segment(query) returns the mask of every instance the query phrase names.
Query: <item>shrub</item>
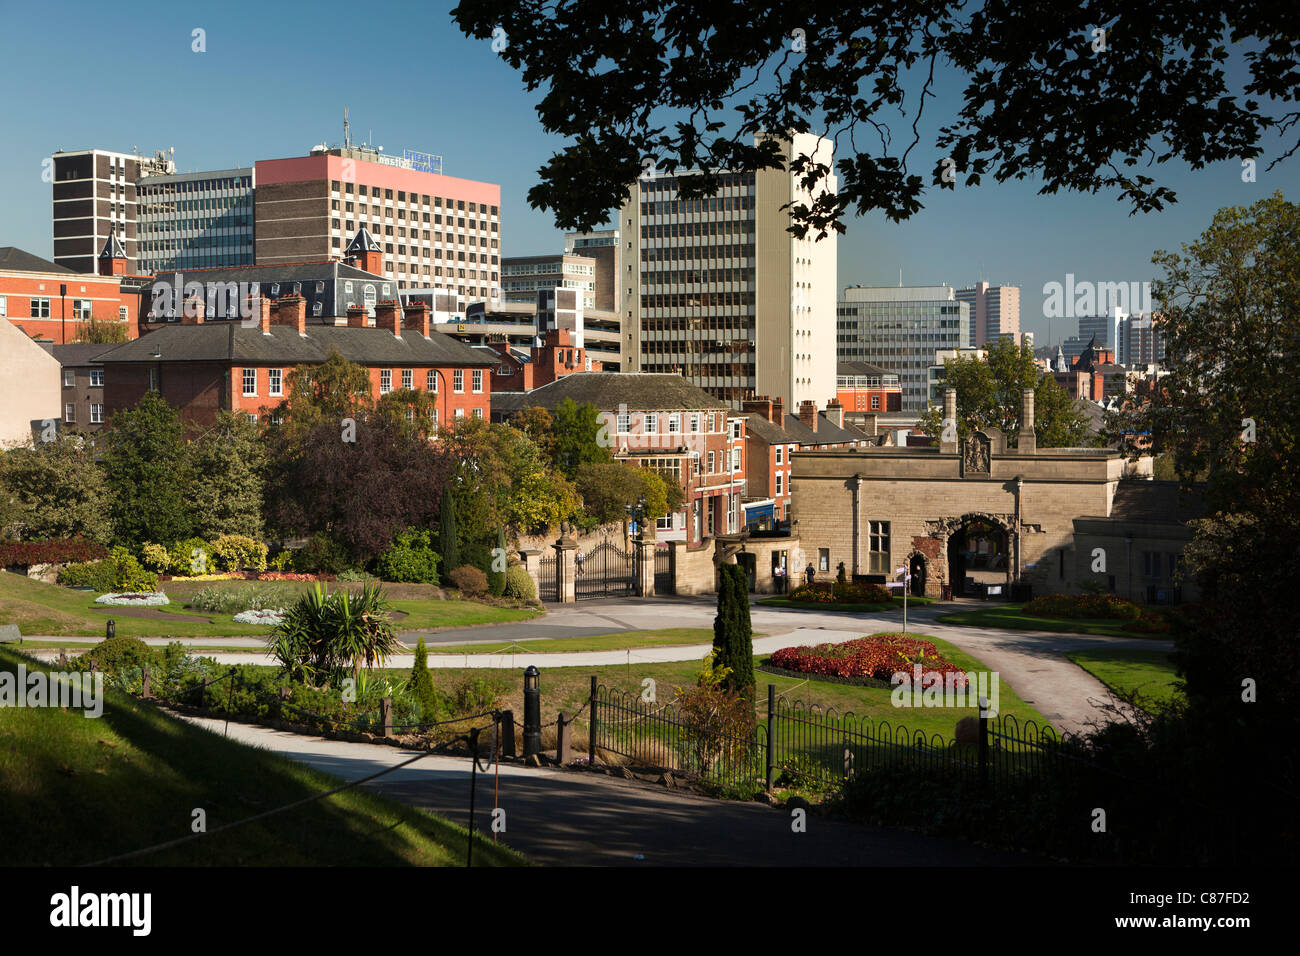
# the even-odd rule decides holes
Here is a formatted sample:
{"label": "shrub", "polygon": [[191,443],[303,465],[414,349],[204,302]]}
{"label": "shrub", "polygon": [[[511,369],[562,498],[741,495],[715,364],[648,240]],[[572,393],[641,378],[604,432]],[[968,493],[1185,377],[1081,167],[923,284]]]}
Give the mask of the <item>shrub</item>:
{"label": "shrub", "polygon": [[486,575],[491,568],[492,558],[491,550],[487,546],[479,544],[467,544],[460,548],[461,565],[470,565],[483,571]]}
{"label": "shrub", "polygon": [[142,546],[140,559],[143,566],[152,571],[159,573],[166,573],[170,564],[170,555],[167,548],[159,544],[145,542]]}
{"label": "shrub", "polygon": [[1107,619],[1136,620],[1142,613],[1140,606],[1111,594],[1084,594],[1080,595],[1049,595],[1035,598],[1024,605],[1025,613],[1037,616],[1054,618]]}
{"label": "shrub", "polygon": [[338,688],[346,675],[358,679],[363,665],[369,670],[393,654],[398,645],[387,613],[389,607],[379,586],[366,585],[358,596],[342,588],[328,594],[317,585],[286,610],[284,617],[268,639],[268,649],[281,665],[282,672],[292,680],[325,681]]}
{"label": "shrub", "polygon": [[460,590],[465,596],[476,597],[483,595],[487,589],[487,578],[483,571],[471,565],[464,565],[451,572],[450,577],[454,586]]}
{"label": "shrub", "polygon": [[494,597],[501,597],[504,591],[506,574],[506,568],[502,567],[498,570],[499,563],[503,563],[506,555],[506,544],[503,528],[498,528],[496,549],[492,552],[487,570],[489,593]]}
{"label": "shrub", "polygon": [[294,552],[288,549],[282,549],[275,554],[268,562],[268,569],[277,572],[290,572],[293,566]]}
{"label": "shrub", "polygon": [[262,571],[267,569],[267,545],[248,536],[233,534],[222,534],[211,544],[211,558],[219,571]]}
{"label": "shrub", "polygon": [[896,672],[913,673],[914,664],[921,664],[923,678],[932,673],[942,676],[951,673],[956,675],[957,687],[965,687],[964,671],[942,657],[932,642],[890,633],[878,633],[868,637],[837,644],[824,644],[811,647],[787,647],[774,652],[768,660],[771,666],[791,671],[832,676],[870,678],[889,681]]}
{"label": "shrub", "polygon": [[292,564],[293,571],[301,573],[317,573],[336,574],[348,568],[352,563],[344,546],[329,535],[318,531],[303,548],[294,553]]}
{"label": "shrub", "polygon": [[1163,633],[1169,630],[1171,626],[1169,618],[1163,614],[1146,611],[1142,611],[1139,617],[1122,625],[1122,630],[1138,633]]}
{"label": "shrub", "polygon": [[461,681],[451,693],[449,701],[450,712],[454,716],[485,712],[495,709],[499,701],[509,691],[509,687],[502,679],[480,676],[470,676]]}
{"label": "shrub", "polygon": [[699,685],[685,689],[678,689],[675,700],[684,729],[686,760],[689,768],[703,774],[718,768],[729,777],[756,757],[754,745],[756,721],[752,700],[740,689],[729,689],[720,683]]}
{"label": "shrub", "polygon": [[516,565],[508,568],[506,572],[503,593],[504,597],[523,602],[535,601],[537,597],[535,582],[524,567]]}
{"label": "shrub", "polygon": [[292,590],[283,587],[269,586],[242,586],[240,587],[206,587],[195,593],[188,602],[193,608],[211,613],[233,614],[251,610],[261,610],[282,607],[286,601],[292,599]]}
{"label": "shrub", "polygon": [[212,552],[211,544],[201,538],[193,537],[173,544],[169,549],[168,573],[177,576],[187,576],[207,573],[210,567]]}
{"label": "shrub", "polygon": [[381,579],[376,576],[359,569],[348,569],[339,573],[336,577],[338,581],[347,583],[366,582],[374,582]]}
{"label": "shrub", "polygon": [[376,561],[376,570],[381,579],[393,582],[439,584],[438,568],[439,556],[433,548],[432,533],[426,530],[409,529],[397,537],[392,546]]}
{"label": "shrub", "polygon": [[96,665],[97,669],[116,676],[124,669],[135,667],[141,668],[154,664],[158,658],[155,651],[138,638],[123,636],[117,636],[106,639],[76,659],[78,665],[88,670],[92,662]]}
{"label": "shrub", "polygon": [[103,546],[80,537],[73,538],[26,542],[10,541],[0,541],[0,567],[25,566],[40,564],[62,564],[74,562],[87,562],[104,559],[109,551]]}
{"label": "shrub", "polygon": [[789,599],[796,602],[829,604],[838,603],[851,603],[872,604],[892,602],[893,598],[888,589],[875,584],[835,581],[800,585],[790,592]]}
{"label": "shrub", "polygon": [[420,705],[422,722],[432,723],[437,713],[437,696],[428,666],[426,645],[423,637],[420,637],[415,654],[409,688],[411,693]]}
{"label": "shrub", "polygon": [[142,568],[134,556],[125,547],[115,547],[106,559],[94,562],[67,565],[58,575],[58,583],[71,587],[88,587],[100,593],[117,592],[152,592],[157,590],[157,575]]}

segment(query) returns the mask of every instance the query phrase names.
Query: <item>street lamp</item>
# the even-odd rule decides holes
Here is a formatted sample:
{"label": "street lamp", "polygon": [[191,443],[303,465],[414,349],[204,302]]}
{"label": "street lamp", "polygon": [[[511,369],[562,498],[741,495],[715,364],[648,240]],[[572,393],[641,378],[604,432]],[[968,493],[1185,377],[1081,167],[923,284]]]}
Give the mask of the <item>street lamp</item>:
{"label": "street lamp", "polygon": [[635,524],[638,534],[643,534],[642,525],[644,521],[644,516],[647,503],[646,498],[642,495],[635,504],[629,504],[625,505],[625,509],[630,521]]}
{"label": "street lamp", "polygon": [[895,573],[903,575],[903,598],[904,602],[903,613],[903,628],[902,633],[906,635],[907,619],[907,606],[908,588],[911,578],[905,565],[896,569]]}

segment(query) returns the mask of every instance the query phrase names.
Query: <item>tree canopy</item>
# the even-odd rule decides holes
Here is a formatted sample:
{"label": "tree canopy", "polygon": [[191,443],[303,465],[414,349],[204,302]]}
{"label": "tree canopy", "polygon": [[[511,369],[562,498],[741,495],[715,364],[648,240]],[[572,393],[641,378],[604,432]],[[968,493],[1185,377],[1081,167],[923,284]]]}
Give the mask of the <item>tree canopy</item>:
{"label": "tree canopy", "polygon": [[[1295,71],[1300,39],[1288,6],[1255,0],[1205,0],[1176,4],[1083,0],[1074,4],[996,0],[974,5],[950,0],[861,0],[855,3],[694,3],[681,0],[610,0],[598,4],[532,0],[461,0],[451,15],[466,36],[506,38],[498,53],[532,90],[545,90],[536,109],[543,129],[564,139],[527,195],[533,208],[554,210],[559,228],[587,230],[603,223],[651,162],[662,172],[791,168],[813,199],[791,207],[795,234],[842,232],[845,211],[879,211],[898,222],[921,210],[927,186],[949,190],[962,183],[1038,179],[1040,193],[1110,191],[1137,211],[1161,209],[1177,195],[1140,168],[1179,159],[1195,169],[1223,160],[1254,161],[1266,134],[1293,135],[1297,124]],[[759,134],[774,131],[816,132],[836,140],[837,156],[781,156],[777,144]],[[687,200],[716,192],[718,175],[709,171],[681,183]],[[960,86],[953,99],[940,98],[937,89]],[[937,106],[952,102],[950,113],[934,116]],[[838,192],[826,188],[830,175],[838,176]],[[1294,142],[1268,168],[1297,150]]]}

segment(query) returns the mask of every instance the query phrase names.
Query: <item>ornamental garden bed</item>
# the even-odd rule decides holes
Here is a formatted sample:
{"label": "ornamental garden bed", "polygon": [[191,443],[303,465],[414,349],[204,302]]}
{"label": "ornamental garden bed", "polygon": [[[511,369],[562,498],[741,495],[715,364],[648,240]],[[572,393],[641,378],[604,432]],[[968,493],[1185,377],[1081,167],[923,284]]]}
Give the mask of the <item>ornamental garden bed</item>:
{"label": "ornamental garden bed", "polygon": [[767,662],[770,666],[804,675],[869,678],[888,683],[895,673],[902,672],[912,675],[916,664],[921,666],[923,678],[931,673],[942,677],[950,673],[958,676],[959,686],[964,686],[965,672],[941,656],[932,642],[897,633],[881,632],[866,637],[841,643],[783,648],[773,653]]}
{"label": "ornamental garden bed", "polygon": [[1138,605],[1111,594],[1082,594],[1078,595],[1049,595],[1036,598],[1024,604],[1023,609],[1026,614],[1044,618],[1137,620],[1143,612]]}

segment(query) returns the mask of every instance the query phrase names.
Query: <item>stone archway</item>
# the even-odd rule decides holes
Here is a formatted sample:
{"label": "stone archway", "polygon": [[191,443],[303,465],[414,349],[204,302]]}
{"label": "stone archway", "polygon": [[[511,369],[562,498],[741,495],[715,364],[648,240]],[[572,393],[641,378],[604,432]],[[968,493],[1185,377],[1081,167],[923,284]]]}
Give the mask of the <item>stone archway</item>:
{"label": "stone archway", "polygon": [[[952,585],[954,596],[962,595],[967,576],[973,577],[977,584],[1001,584],[1003,598],[1008,597],[1013,580],[1015,536],[1013,515],[981,512],[968,512],[958,516],[949,516],[925,523],[930,537],[937,542],[939,554],[931,561],[943,569],[943,583]],[[973,560],[966,556],[971,553],[964,550],[965,536],[969,529],[987,527],[996,531],[997,547],[988,551],[979,551]],[[965,567],[968,562],[974,566]]]}

